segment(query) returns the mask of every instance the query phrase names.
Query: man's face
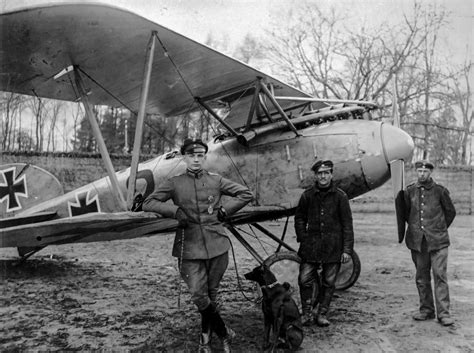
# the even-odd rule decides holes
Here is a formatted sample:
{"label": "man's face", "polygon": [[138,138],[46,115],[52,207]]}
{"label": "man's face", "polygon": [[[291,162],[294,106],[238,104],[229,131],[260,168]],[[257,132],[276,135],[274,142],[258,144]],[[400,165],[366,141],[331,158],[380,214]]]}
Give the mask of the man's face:
{"label": "man's face", "polygon": [[333,176],[331,170],[318,170],[318,172],[316,172],[316,177],[318,185],[323,188],[329,186]]}
{"label": "man's face", "polygon": [[423,183],[427,182],[430,178],[432,171],[428,168],[417,168],[418,181],[421,183]]}
{"label": "man's face", "polygon": [[195,149],[189,151],[185,153],[184,158],[187,168],[193,171],[197,171],[201,169],[202,169],[203,162],[205,161],[206,157],[206,152],[204,148],[193,148]]}

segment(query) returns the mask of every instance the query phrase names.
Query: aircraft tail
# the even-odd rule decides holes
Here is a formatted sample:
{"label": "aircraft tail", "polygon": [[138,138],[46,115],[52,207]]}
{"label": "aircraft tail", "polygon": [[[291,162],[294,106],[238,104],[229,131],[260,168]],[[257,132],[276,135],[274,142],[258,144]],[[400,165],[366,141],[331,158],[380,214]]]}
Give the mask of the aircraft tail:
{"label": "aircraft tail", "polygon": [[4,219],[22,215],[28,209],[42,202],[55,198],[64,194],[63,189],[59,181],[54,175],[39,167],[30,164],[20,163],[13,163],[0,165],[0,218]]}

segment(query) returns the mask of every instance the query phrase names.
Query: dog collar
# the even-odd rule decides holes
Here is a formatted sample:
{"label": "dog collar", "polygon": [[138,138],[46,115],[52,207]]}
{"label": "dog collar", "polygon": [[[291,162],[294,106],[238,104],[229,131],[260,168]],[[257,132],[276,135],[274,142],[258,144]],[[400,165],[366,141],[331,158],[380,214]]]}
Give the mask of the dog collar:
{"label": "dog collar", "polygon": [[270,289],[274,287],[280,283],[277,281],[273,283],[268,285],[262,286],[262,287],[266,288],[270,288]]}

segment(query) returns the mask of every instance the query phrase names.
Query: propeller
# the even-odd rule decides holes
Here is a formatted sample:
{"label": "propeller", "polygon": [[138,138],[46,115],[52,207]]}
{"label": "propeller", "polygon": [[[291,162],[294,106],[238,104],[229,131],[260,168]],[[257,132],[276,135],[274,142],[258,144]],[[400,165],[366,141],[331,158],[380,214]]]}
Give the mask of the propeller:
{"label": "propeller", "polygon": [[398,237],[399,244],[403,241],[405,233],[405,209],[404,196],[403,192],[405,184],[404,175],[404,160],[396,160],[390,163],[390,169],[393,188],[395,204],[396,217],[397,221]]}
{"label": "propeller", "polygon": [[[397,222],[398,238],[399,244],[403,241],[405,233],[405,206],[403,194],[403,191],[405,187],[404,160],[398,159],[390,162],[390,170],[392,182],[395,203],[395,207]],[[396,75],[393,81],[393,91],[394,97],[392,107],[393,125],[400,128],[400,118],[398,108],[398,100],[396,82]]]}

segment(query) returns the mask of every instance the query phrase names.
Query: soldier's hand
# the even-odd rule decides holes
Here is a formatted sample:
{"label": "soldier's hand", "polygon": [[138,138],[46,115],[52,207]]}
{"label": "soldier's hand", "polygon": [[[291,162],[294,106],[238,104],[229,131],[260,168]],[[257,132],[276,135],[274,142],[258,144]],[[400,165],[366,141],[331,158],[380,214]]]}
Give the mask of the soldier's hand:
{"label": "soldier's hand", "polygon": [[341,257],[341,262],[343,263],[347,263],[351,258],[351,256],[349,254],[345,253],[343,253]]}
{"label": "soldier's hand", "polygon": [[221,206],[218,210],[217,215],[217,219],[221,222],[225,222],[227,219],[227,213],[225,209]]}
{"label": "soldier's hand", "polygon": [[180,208],[178,208],[175,217],[178,221],[179,224],[178,227],[183,228],[184,228],[188,227],[189,223],[189,221],[188,217],[184,211]]}

